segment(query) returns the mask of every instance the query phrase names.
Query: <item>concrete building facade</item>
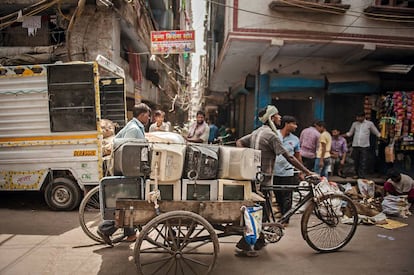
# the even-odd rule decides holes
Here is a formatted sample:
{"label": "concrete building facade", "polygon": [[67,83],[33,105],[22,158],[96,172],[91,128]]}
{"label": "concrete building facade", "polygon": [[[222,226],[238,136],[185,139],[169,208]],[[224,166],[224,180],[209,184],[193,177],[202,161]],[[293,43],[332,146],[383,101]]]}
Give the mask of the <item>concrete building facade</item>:
{"label": "concrete building facade", "polygon": [[[187,71],[191,71],[190,62],[180,55],[171,55],[167,56],[151,55],[150,48],[151,40],[150,31],[163,30],[189,29],[191,20],[190,5],[185,5],[186,1],[160,0],[149,1],[143,0],[48,0],[42,1],[24,0],[0,1],[0,65],[23,65],[78,61],[94,61],[98,55],[102,55],[122,68],[126,74],[126,89],[129,109],[138,102],[146,102],[153,108],[159,108],[166,111],[168,120],[184,119],[185,113],[178,108],[172,108],[173,100],[178,91],[187,86]],[[171,108],[174,112],[168,113]]]}
{"label": "concrete building facade", "polygon": [[414,12],[413,1],[344,0],[338,1],[260,0],[256,1],[240,0],[222,0],[208,3],[209,19],[207,34],[208,57],[205,64],[209,69],[209,79],[206,94],[215,99],[206,103],[207,108],[225,106],[221,111],[220,123],[236,128],[239,136],[249,132],[259,124],[255,116],[259,109],[269,104],[275,104],[282,114],[296,115],[300,123],[298,131],[317,119],[325,120],[329,128],[338,127],[342,130],[347,130],[353,120],[356,112],[364,108],[364,102],[387,92],[396,90],[409,91],[414,90],[413,72],[412,67],[414,63]]}

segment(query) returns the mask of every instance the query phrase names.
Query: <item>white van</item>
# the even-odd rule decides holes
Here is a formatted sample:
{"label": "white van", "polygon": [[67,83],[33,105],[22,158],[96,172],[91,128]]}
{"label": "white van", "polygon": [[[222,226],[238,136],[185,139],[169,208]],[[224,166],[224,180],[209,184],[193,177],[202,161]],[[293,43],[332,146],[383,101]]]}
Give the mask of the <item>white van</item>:
{"label": "white van", "polygon": [[[104,161],[102,155],[102,130],[100,126],[101,118],[110,119],[123,128],[127,120],[124,75],[121,69],[101,56],[96,62],[60,63],[62,64],[4,67],[0,67],[0,191],[19,191],[36,190],[44,192],[44,197],[47,204],[52,210],[72,210],[78,206],[85,192],[97,185],[104,174]],[[103,59],[106,62],[103,67],[99,65]]]}

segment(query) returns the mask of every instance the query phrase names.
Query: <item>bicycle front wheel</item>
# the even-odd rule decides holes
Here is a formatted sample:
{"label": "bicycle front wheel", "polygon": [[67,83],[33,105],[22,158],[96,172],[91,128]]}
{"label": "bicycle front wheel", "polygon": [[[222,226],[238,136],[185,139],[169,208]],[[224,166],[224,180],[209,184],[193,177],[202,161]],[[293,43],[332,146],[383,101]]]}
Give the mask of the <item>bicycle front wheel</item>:
{"label": "bicycle front wheel", "polygon": [[358,214],[355,206],[350,198],[341,194],[329,194],[317,199],[306,208],[302,216],[301,223],[301,231],[304,239],[310,247],[319,252],[331,252],[336,251],[342,248],[351,240],[355,233],[358,222]]}

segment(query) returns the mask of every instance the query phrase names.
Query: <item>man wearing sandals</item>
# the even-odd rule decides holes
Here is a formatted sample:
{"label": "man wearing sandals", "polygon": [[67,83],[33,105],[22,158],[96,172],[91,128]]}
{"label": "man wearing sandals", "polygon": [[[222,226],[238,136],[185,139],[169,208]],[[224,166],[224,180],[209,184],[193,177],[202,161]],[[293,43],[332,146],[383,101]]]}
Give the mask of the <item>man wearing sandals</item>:
{"label": "man wearing sandals", "polygon": [[[277,155],[283,155],[290,164],[291,164],[306,175],[313,174],[309,170],[284,148],[277,134],[276,125],[280,125],[281,118],[276,107],[272,105],[268,105],[268,106],[260,110],[258,114],[259,119],[263,124],[263,125],[249,134],[240,138],[240,139],[236,141],[236,146],[241,147],[249,147],[261,151],[261,169],[265,176],[264,181],[260,184],[267,186],[272,184],[272,178],[275,160]],[[238,255],[245,256],[257,256],[257,252],[254,250],[261,250],[265,245],[264,235],[261,235],[257,241],[253,248],[246,242],[243,236],[236,245]]]}

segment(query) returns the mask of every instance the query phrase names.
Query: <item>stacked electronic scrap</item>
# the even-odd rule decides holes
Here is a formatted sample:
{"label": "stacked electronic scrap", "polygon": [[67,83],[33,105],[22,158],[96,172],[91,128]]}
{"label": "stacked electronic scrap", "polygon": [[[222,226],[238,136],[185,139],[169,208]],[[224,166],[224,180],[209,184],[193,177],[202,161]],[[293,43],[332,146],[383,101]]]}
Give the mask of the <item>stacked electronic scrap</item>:
{"label": "stacked electronic scrap", "polygon": [[220,146],[220,153],[218,177],[218,200],[251,200],[252,196],[251,181],[255,179],[256,175],[261,164],[261,151],[248,148],[242,148],[226,146]]}
{"label": "stacked electronic scrap", "polygon": [[251,181],[255,179],[257,171],[261,164],[261,151],[248,148],[242,148],[194,143],[187,143],[181,135],[170,132],[152,132],[146,134],[145,139],[141,140],[131,139],[117,140],[114,145],[114,177],[104,177],[101,182],[102,209],[109,209],[111,213],[105,215],[106,219],[113,216],[116,199],[121,198],[129,198],[147,200],[158,190],[160,196],[156,199],[165,200],[197,200],[204,201],[227,200],[252,200]]}
{"label": "stacked electronic scrap", "polygon": [[182,200],[251,200],[252,194],[251,181],[255,179],[257,171],[261,164],[261,151],[248,148],[240,148],[228,146],[223,146],[200,144],[188,144],[186,152],[186,159],[184,169],[182,189]]}
{"label": "stacked electronic scrap", "polygon": [[181,181],[184,165],[186,146],[186,141],[181,135],[170,132],[152,132],[146,134],[146,138],[151,145],[151,169],[150,178],[146,182],[146,187],[145,191],[146,195],[146,199],[148,199],[148,194],[156,189],[160,190],[160,200],[181,200]]}
{"label": "stacked electronic scrap", "polygon": [[144,139],[115,139],[113,146],[113,174],[114,176],[102,178],[100,182],[100,201],[104,219],[113,220],[115,219],[115,212],[116,200],[119,198],[142,199],[144,198],[144,178],[149,176],[151,169],[151,159],[149,143]]}
{"label": "stacked electronic scrap", "polygon": [[199,200],[212,201],[217,200],[218,186],[217,176],[219,163],[219,146],[196,143],[191,143],[187,145],[185,163],[182,184],[182,200]]}

